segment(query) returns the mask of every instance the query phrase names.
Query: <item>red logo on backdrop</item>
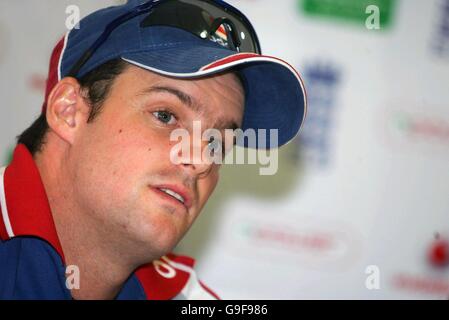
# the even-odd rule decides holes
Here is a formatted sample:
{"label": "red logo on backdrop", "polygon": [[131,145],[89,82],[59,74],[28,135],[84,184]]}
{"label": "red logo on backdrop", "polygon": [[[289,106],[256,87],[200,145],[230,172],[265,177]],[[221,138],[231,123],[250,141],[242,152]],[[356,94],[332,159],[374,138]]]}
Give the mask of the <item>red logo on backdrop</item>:
{"label": "red logo on backdrop", "polygon": [[439,268],[448,267],[449,265],[449,239],[441,237],[438,233],[434,240],[429,247],[428,252],[428,258],[430,263],[434,266]]}
{"label": "red logo on backdrop", "polygon": [[398,289],[404,290],[418,294],[422,294],[431,295],[440,298],[446,298],[449,294],[449,280],[447,276],[447,272],[449,265],[449,237],[440,235],[439,233],[436,233],[434,239],[426,246],[426,259],[428,264],[432,266],[433,270],[426,273],[414,274],[407,272],[400,272],[393,275],[392,282],[393,286]]}
{"label": "red logo on backdrop", "polygon": [[[434,156],[435,152],[442,152],[446,155],[448,150],[449,142],[449,117],[443,112],[446,108],[435,106],[421,106],[411,105],[415,111],[403,110],[390,106],[385,110],[385,121],[378,122],[387,128],[382,128],[382,132],[387,143],[397,152],[408,150],[416,153],[419,152]],[[421,111],[417,111],[424,109],[429,110],[425,114]],[[402,102],[403,105],[410,105],[410,103]]]}
{"label": "red logo on backdrop", "polygon": [[243,253],[245,257],[255,257],[269,261],[288,265],[292,265],[299,262],[302,267],[321,268],[328,270],[331,264],[333,270],[344,270],[354,264],[360,256],[363,246],[362,236],[349,225],[341,222],[324,220],[315,218],[303,223],[294,223],[289,219],[272,221],[263,219],[259,220],[240,217],[232,224],[235,232],[229,247],[233,254],[239,254]]}

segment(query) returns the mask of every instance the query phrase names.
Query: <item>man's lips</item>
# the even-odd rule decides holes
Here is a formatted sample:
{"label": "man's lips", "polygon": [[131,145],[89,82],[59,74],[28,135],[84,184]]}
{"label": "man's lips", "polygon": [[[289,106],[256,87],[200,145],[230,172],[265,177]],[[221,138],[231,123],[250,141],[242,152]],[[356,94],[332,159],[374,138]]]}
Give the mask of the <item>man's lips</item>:
{"label": "man's lips", "polygon": [[187,210],[191,208],[192,204],[192,197],[188,189],[177,185],[170,185],[167,184],[163,185],[158,185],[150,186],[150,188],[164,198],[180,205],[183,205]]}

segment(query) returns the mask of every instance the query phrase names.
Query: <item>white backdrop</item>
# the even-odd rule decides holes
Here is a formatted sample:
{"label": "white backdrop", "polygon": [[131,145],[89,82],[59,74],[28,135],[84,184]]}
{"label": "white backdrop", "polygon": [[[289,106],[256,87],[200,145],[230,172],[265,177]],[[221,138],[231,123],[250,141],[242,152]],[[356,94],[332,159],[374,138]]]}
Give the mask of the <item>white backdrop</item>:
{"label": "white backdrop", "polygon": [[[389,21],[379,30],[367,30],[364,22],[335,17],[325,9],[337,3],[342,13],[354,0],[278,0],[233,0],[234,4],[249,16],[258,31],[264,53],[282,57],[296,66],[303,75],[310,98],[310,112],[301,136],[280,152],[279,172],[274,176],[258,176],[258,166],[229,165],[224,167],[220,184],[207,207],[176,251],[197,257],[199,272],[204,281],[224,298],[278,299],[349,298],[391,298],[449,299],[449,251],[443,246],[449,237],[449,32],[449,0],[422,1],[414,0],[380,1],[386,5],[391,2]],[[120,1],[0,0],[0,163],[6,163],[16,137],[40,112],[49,58],[53,45],[65,31],[66,7],[71,4],[79,5],[83,16],[95,9]],[[366,287],[368,265],[379,271],[380,289],[370,290]],[[322,4],[321,14],[311,14],[301,6],[305,3]]]}

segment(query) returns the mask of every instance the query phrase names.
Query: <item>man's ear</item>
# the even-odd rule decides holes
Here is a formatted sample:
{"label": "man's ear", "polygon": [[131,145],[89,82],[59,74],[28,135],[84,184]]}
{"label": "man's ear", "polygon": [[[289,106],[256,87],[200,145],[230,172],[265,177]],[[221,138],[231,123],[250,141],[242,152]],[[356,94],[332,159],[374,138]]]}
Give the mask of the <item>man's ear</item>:
{"label": "man's ear", "polygon": [[47,102],[46,117],[49,126],[55,134],[68,143],[73,144],[77,132],[87,121],[89,113],[89,106],[85,101],[82,95],[80,86],[78,82],[75,78],[67,77],[59,81],[50,93]]}

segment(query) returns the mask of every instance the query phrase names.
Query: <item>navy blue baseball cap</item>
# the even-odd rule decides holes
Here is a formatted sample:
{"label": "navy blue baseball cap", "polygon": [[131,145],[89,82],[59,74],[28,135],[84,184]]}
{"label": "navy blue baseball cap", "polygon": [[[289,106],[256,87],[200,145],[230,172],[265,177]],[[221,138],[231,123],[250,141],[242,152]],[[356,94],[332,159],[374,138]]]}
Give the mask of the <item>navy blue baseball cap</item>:
{"label": "navy blue baseball cap", "polygon": [[[195,79],[226,71],[238,72],[242,80],[245,91],[245,105],[242,129],[266,130],[266,135],[254,142],[246,140],[240,143],[245,147],[258,148],[270,148],[282,146],[292,140],[298,133],[304,121],[307,109],[306,93],[303,82],[298,72],[288,63],[278,58],[261,54],[260,47],[254,30],[247,18],[237,9],[222,1],[204,0],[129,0],[127,4],[105,8],[88,15],[80,21],[79,28],[69,31],[54,48],[51,59],[46,91],[46,99],[57,82],[67,76],[81,77],[109,60],[120,58],[129,63],[161,75],[182,79]],[[166,2],[179,3],[187,6],[199,4],[202,17],[210,5],[212,11],[222,7],[224,15],[232,15],[221,18],[220,11],[211,13],[218,16],[219,26],[217,33],[220,37],[204,37],[194,33],[199,17],[193,17],[181,26],[175,23],[193,12],[181,7],[175,14],[151,9],[152,5]],[[270,140],[270,129],[277,129],[277,141]],[[145,5],[148,12],[141,14]],[[154,23],[148,22],[151,15]],[[46,108],[46,100],[43,106],[43,113]],[[239,31],[231,34],[232,29]]]}

